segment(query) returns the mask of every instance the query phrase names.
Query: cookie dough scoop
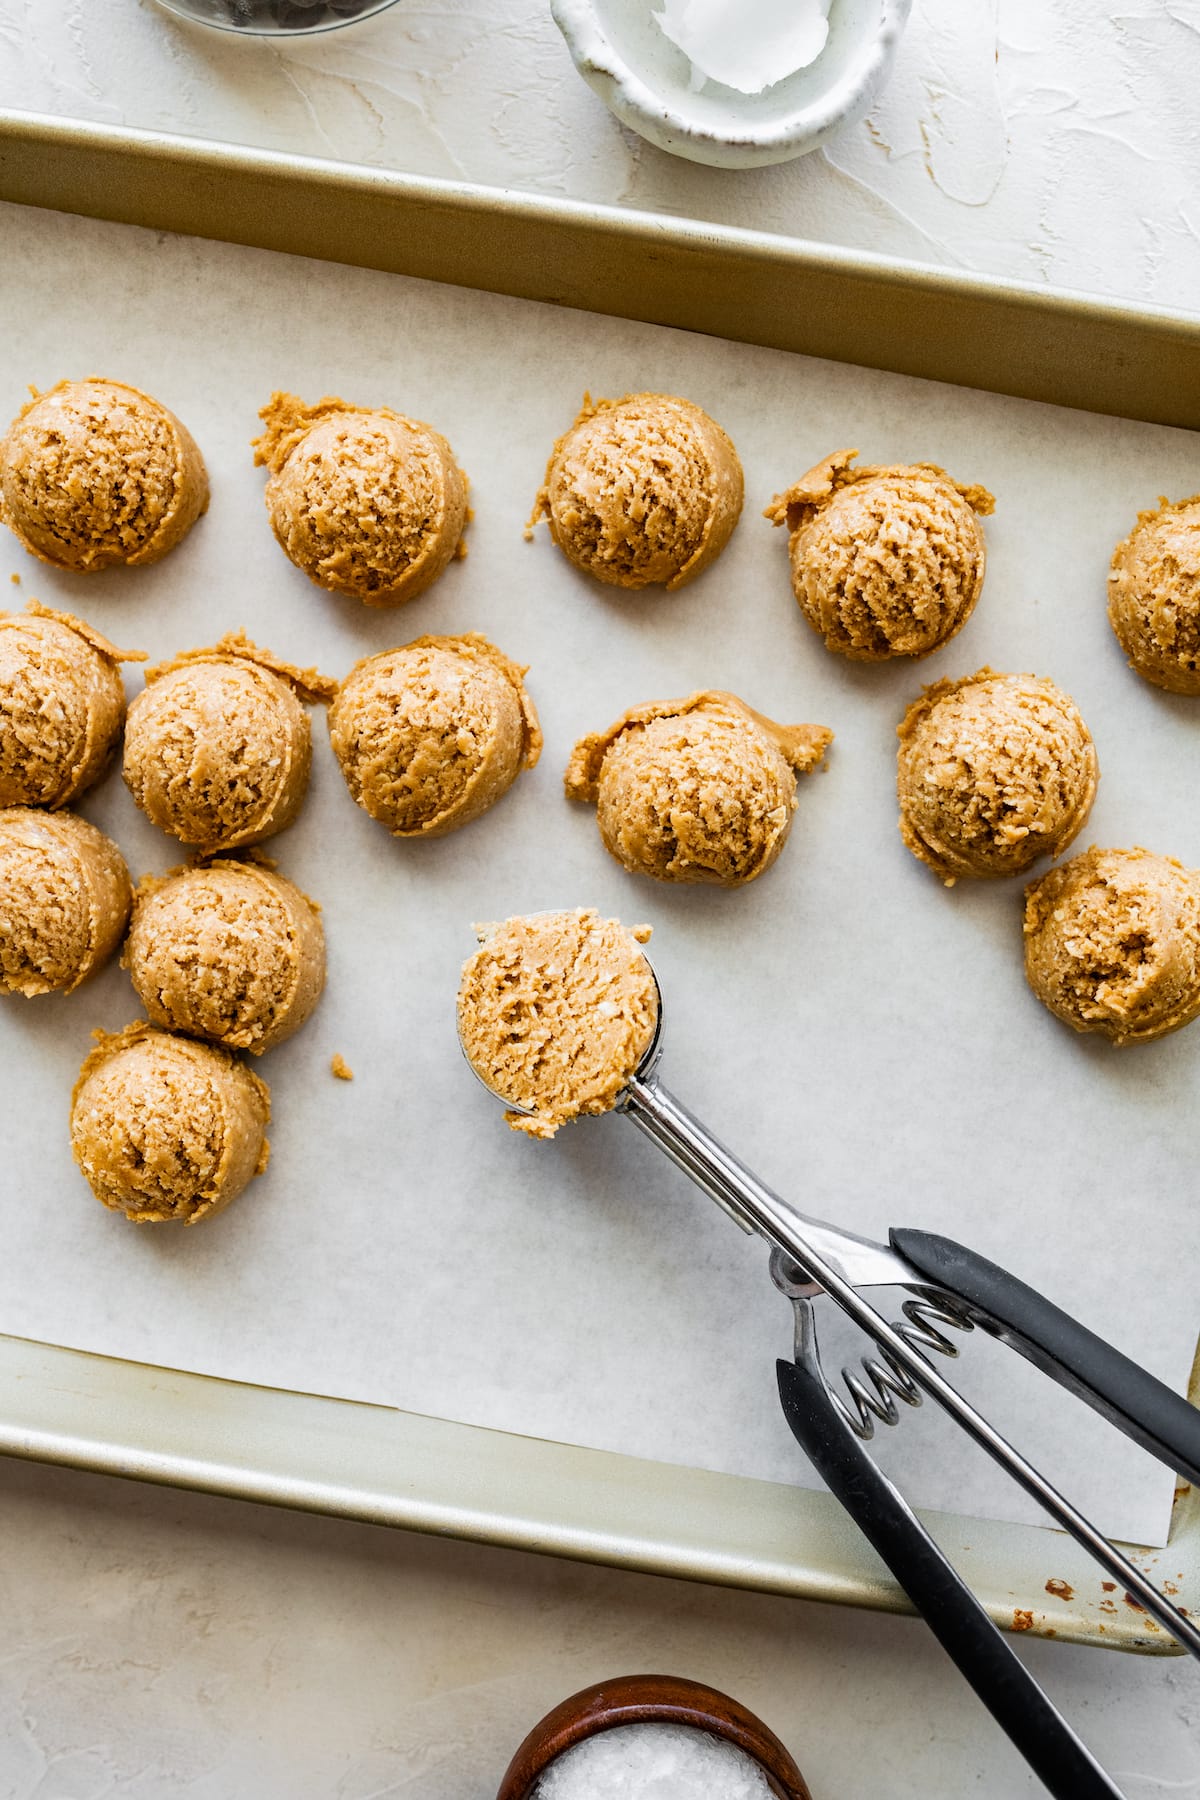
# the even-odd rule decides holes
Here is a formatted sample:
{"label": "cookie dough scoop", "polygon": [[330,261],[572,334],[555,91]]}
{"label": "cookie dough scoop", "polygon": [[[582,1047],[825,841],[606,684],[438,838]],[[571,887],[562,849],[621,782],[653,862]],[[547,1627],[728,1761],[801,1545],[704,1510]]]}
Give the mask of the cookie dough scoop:
{"label": "cookie dough scoop", "polygon": [[781,726],[757,713],[732,694],[707,689],[680,700],[653,702],[630,710],[607,731],[584,738],[576,746],[563,779],[567,798],[595,805],[601,838],[611,855],[629,871],[664,881],[707,883],[733,888],[754,880],[775,862],[788,836],[796,806],[796,774],[818,766],[834,734],[822,725]]}
{"label": "cookie dough scoop", "polygon": [[165,406],[130,384],[93,377],[79,382],[64,381],[31,399],[10,426],[0,446],[0,516],[31,554],[60,569],[86,574],[112,566],[136,567],[158,561],[180,542],[209,504],[209,484],[201,453],[187,429]]}
{"label": "cookie dough scoop", "polygon": [[1149,1041],[1183,1027],[1200,1015],[1200,872],[1142,849],[1104,849],[1093,847],[1028,885],[1024,920],[1026,977],[1033,992],[1052,1013],[1079,1033],[1098,1033],[1117,1045]]}
{"label": "cookie dough scoop", "polygon": [[1043,855],[1056,856],[1071,843],[1086,821],[1095,796],[1099,772],[1093,740],[1074,702],[1048,679],[997,673],[985,667],[967,679],[933,683],[908,709],[898,729],[899,828],[905,846],[950,886],[960,877],[991,878],[1022,873]]}
{"label": "cookie dough scoop", "polygon": [[525,666],[515,664],[478,632],[451,637],[424,636],[404,647],[369,657],[356,664],[338,689],[328,715],[331,742],[352,799],[399,838],[443,836],[478,818],[504,795],[520,773],[538,763],[543,740],[536,711],[524,685]]}
{"label": "cookie dough scoop", "polygon": [[267,1165],[269,1146],[264,1132],[270,1116],[269,1089],[245,1065],[225,1050],[166,1033],[140,1020],[116,1034],[95,1032],[96,1045],[83,1063],[72,1097],[70,1128],[73,1156],[98,1200],[136,1223],[179,1222],[189,1226],[225,1208]]}
{"label": "cookie dough scoop", "polygon": [[254,442],[255,463],[270,470],[264,497],[273,533],[290,561],[320,587],[381,607],[400,605],[427,590],[456,555],[466,554],[461,540],[468,516],[468,483],[446,440],[432,427],[387,409],[358,407],[331,396],[310,407],[290,393],[275,392],[260,414],[265,430]]}
{"label": "cookie dough scoop", "polygon": [[[975,1595],[865,1448],[879,1425],[897,1426],[904,1406],[932,1398],[1107,1574],[1111,1585],[1200,1661],[1200,1629],[937,1369],[933,1359],[960,1354],[946,1330],[984,1327],[1173,1471],[1200,1483],[1200,1418],[1189,1402],[1039,1293],[972,1249],[927,1231],[893,1228],[882,1243],[811,1217],[768,1186],[665,1087],[660,1072],[663,1045],[661,997],[638,938],[588,912],[513,919],[486,931],[481,948],[463,969],[458,998],[459,1041],[477,1078],[510,1108],[509,1123],[536,1137],[549,1137],[586,1095],[576,1084],[577,1071],[602,1078],[591,1110],[625,1116],[736,1223],[769,1245],[771,1279],[793,1307],[792,1354],[776,1363],[777,1388],[787,1422],[828,1487],[869,1539],[981,1699],[1059,1800],[1121,1800],[1119,1791],[1015,1655]],[[870,1352],[838,1382],[822,1362],[819,1305],[832,1302],[867,1335]],[[876,1305],[872,1289],[907,1291],[899,1318]],[[614,1051],[600,1056],[596,1038]]]}
{"label": "cookie dough scoop", "polygon": [[935,464],[853,468],[857,450],[836,451],[773,500],[764,515],[776,525],[787,525],[793,592],[805,618],[831,651],[862,662],[926,654],[946,643],[965,624],[982,590],[986,561],[985,541],[979,519],[993,511],[994,497],[983,487],[961,485]]}
{"label": "cookie dough scoop", "polygon": [[88,821],[67,812],[48,813],[30,808],[0,809],[0,994],[20,994],[31,997],[52,992],[70,993],[108,961],[122,938],[130,914],[131,890],[127,867],[116,845]]}
{"label": "cookie dough scoop", "polygon": [[243,633],[233,633],[211,648],[192,651],[146,671],[146,689],[130,705],[125,740],[123,775],[135,802],[154,824],[205,855],[254,844],[284,829],[296,816],[306,792],[311,760],[311,727],[302,702],[321,702],[332,698],[337,686],[312,669],[298,669],[253,644]]}
{"label": "cookie dough scoop", "polygon": [[300,890],[282,876],[251,861],[221,860],[142,880],[134,897],[133,921],[122,961],[152,1024],[258,1054],[277,1046],[301,1027],[315,1008],[325,983],[325,944],[318,909]]}
{"label": "cookie dough scoop", "polygon": [[576,422],[554,445],[525,535],[529,538],[537,521],[545,515],[553,541],[573,565],[606,584],[634,590],[657,584],[673,591],[693,579],[721,554],[738,520],[743,504],[743,471],[734,446],[722,428],[698,406],[683,398],[653,393],[635,393],[615,401],[586,396]]}
{"label": "cookie dough scoop", "polygon": [[1161,688],[1187,695],[1200,694],[1200,499],[1198,495],[1173,504],[1162,498],[1158,510],[1140,512],[1134,530],[1115,548],[1108,580],[1108,609],[1111,626],[1132,667],[1144,679]]}
{"label": "cookie dough scoop", "polygon": [[611,1110],[650,1051],[657,1034],[659,1007],[657,981],[641,947],[650,937],[649,927],[629,929],[589,908],[512,917],[501,924],[477,926],[480,947],[462,968],[457,1003],[458,1030],[464,1053],[480,1080],[507,1104],[509,1126],[534,1138],[551,1139],[565,1122]]}

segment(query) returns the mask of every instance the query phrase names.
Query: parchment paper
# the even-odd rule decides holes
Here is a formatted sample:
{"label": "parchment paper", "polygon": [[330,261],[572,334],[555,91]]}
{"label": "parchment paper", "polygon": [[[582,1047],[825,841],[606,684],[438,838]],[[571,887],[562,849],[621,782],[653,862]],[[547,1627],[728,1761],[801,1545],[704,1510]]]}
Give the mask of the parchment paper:
{"label": "parchment paper", "polygon": [[[1104,776],[1085,843],[1142,844],[1200,864],[1196,778],[1200,704],[1151,691],[1127,670],[1103,616],[1106,560],[1138,508],[1200,489],[1200,451],[1190,434],[1088,416],[659,329],[263,253],[5,208],[0,416],[16,412],[26,385],[97,372],[138,383],[176,409],[202,445],[213,479],[212,509],[183,546],[153,570],[59,576],[0,543],[4,594],[77,609],[117,641],[163,656],[242,626],[277,651],[340,676],[357,657],[431,631],[483,630],[530,669],[547,741],[543,760],[486,819],[439,843],[396,843],[349,802],[317,715],[312,791],[299,823],[271,846],[283,869],[323,903],[329,940],[329,991],[304,1032],[257,1065],[273,1089],[272,1167],[227,1214],[195,1230],[130,1227],[94,1202],[68,1155],[68,1095],[93,1026],[119,1027],[139,1011],[119,967],[71,997],[0,1005],[4,1082],[0,1328],[171,1366],[377,1401],[522,1432],[800,1483],[812,1481],[776,1405],[773,1360],[790,1346],[790,1313],[769,1283],[763,1246],[744,1238],[619,1117],[584,1123],[545,1147],[516,1138],[459,1058],[452,1002],[473,919],[584,902],[656,928],[651,950],[668,1003],[665,1080],[762,1174],[810,1210],[872,1234],[903,1223],[949,1232],[1014,1268],[1176,1385],[1184,1384],[1197,1331],[1194,1096],[1200,1028],[1126,1052],[1071,1035],[1030,997],[1021,974],[1021,883],[941,885],[903,850],[895,828],[894,726],[921,683],[991,665],[1050,674],[1076,698],[1096,738]],[[827,722],[838,733],[827,771],[804,780],[793,837],[775,870],[740,894],[628,878],[603,852],[592,814],[564,802],[560,778],[573,741],[638,701],[725,686],[779,719]],[[848,443],[870,460],[933,460],[997,493],[986,590],[974,618],[945,652],[917,664],[859,668],[827,654],[800,618],[788,584],[784,538],[758,516],[771,495],[829,450]],[[469,556],[415,604],[384,614],[320,593],[286,562],[270,535],[247,442],[272,387],[394,405],[445,431],[474,483]],[[746,464],[747,512],[720,562],[681,594],[620,595],[573,574],[543,534],[530,546],[521,533],[552,440],[572,419],[585,386],[602,395],[646,388],[691,395],[728,428]],[[963,1384],[1106,1529],[1147,1542],[1164,1538],[1172,1478],[1008,1354],[975,1338],[964,1342]],[[914,1501],[1007,1518],[1030,1516],[1018,1495],[927,1406],[879,1445]],[[82,809],[121,842],[135,875],[179,862],[178,848],[140,817],[115,773]],[[356,1072],[349,1086],[328,1073],[334,1051]]]}

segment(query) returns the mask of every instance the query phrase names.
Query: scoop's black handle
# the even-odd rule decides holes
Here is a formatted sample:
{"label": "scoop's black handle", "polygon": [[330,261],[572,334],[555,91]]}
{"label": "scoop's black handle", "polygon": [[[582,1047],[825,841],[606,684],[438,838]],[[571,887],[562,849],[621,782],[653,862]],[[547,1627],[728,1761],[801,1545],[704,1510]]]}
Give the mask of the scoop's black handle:
{"label": "scoop's black handle", "polygon": [[837,1499],[846,1507],[968,1682],[1055,1800],[1122,1800],[1121,1794],[1027,1670],[894,1486],[879,1470],[839,1413],[817,1368],[780,1360],[777,1365],[780,1394],[788,1425]]}
{"label": "scoop's black handle", "polygon": [[1029,1286],[977,1253],[948,1239],[908,1228],[890,1232],[891,1245],[934,1285],[960,1298],[979,1313],[977,1323],[1002,1339],[1177,1473],[1200,1485],[1200,1410]]}

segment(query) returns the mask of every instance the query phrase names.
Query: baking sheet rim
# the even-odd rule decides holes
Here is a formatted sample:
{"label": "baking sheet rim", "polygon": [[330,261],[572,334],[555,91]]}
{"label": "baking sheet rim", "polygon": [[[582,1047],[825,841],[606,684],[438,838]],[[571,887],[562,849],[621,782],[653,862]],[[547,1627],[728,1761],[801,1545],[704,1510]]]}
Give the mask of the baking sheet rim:
{"label": "baking sheet rim", "polygon": [[[724,1475],[444,1420],[387,1406],[231,1381],[0,1334],[0,1454],[376,1524],[690,1580],[893,1612],[913,1610],[882,1564],[828,1493],[747,1477]],[[920,1514],[1000,1627],[1102,1648],[1170,1655],[1178,1648],[1134,1603],[1104,1595],[1097,1566],[1060,1531],[925,1511]],[[1163,1549],[1123,1546],[1153,1580],[1168,1560],[1186,1606],[1195,1591],[1200,1495],[1178,1489],[1169,1542]]]}

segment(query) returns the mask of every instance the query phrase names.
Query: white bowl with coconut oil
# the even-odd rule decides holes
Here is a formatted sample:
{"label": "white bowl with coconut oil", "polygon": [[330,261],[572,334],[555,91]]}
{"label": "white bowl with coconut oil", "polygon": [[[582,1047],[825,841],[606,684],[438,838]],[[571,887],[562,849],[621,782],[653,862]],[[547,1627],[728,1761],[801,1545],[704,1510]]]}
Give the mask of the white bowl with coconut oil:
{"label": "white bowl with coconut oil", "polygon": [[[825,45],[806,67],[791,67],[779,0],[552,0],[552,11],[579,72],[617,118],[664,151],[717,167],[740,168],[784,162],[814,150],[842,125],[862,117],[887,79],[913,0],[817,0],[790,0],[797,12],[829,17]],[[690,43],[696,62],[665,31],[660,15],[676,37]],[[696,63],[729,73],[730,82],[715,79]],[[742,91],[764,77],[767,83],[757,92]]]}

